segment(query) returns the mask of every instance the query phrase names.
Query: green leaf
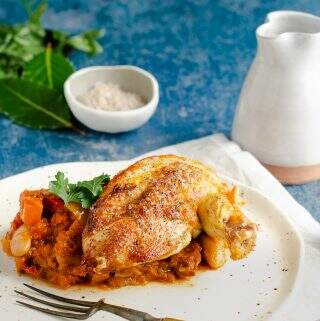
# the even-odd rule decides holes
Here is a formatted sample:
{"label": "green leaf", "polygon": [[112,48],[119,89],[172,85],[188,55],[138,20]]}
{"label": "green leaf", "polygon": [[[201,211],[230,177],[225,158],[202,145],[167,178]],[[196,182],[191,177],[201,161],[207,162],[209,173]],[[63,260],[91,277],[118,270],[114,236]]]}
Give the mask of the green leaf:
{"label": "green leaf", "polygon": [[[59,53],[62,55],[67,56],[66,49],[67,46],[68,48],[67,41],[67,40],[69,36],[64,32],[56,30],[51,30],[47,33],[50,34],[49,41],[50,42],[52,43],[54,47],[54,51],[57,53]],[[70,48],[71,48],[70,46],[68,52],[70,52]]]}
{"label": "green leaf", "polygon": [[17,123],[28,127],[40,129],[52,129],[72,127],[69,109],[62,94],[56,92],[56,91],[23,79],[0,79],[0,112],[4,113],[9,118]]}
{"label": "green leaf", "polygon": [[29,14],[29,23],[41,25],[41,18],[44,12],[46,11],[47,7],[47,1],[45,0],[42,1],[40,1],[40,2],[35,9],[32,10],[32,5],[31,3],[31,8],[28,14]]}
{"label": "green leaf", "polygon": [[102,192],[103,190],[103,186],[107,183],[108,183],[110,179],[109,175],[103,174],[89,181],[86,181],[78,182],[77,186],[85,188],[95,197],[99,196]]}
{"label": "green leaf", "polygon": [[28,16],[30,22],[40,23],[41,22],[40,19],[43,13],[47,8],[47,1],[45,0],[40,1],[36,0],[20,0],[20,1]]}
{"label": "green leaf", "polygon": [[68,77],[74,70],[74,68],[68,59],[59,54],[52,53],[52,47],[47,47],[45,52],[38,55],[25,65],[25,69],[23,74],[23,78],[30,81],[41,84],[49,88],[54,89],[61,92],[63,91],[63,85],[65,81]]}
{"label": "green leaf", "polygon": [[49,183],[49,191],[54,194],[58,196],[67,204],[71,202],[80,203],[83,208],[90,208],[92,205],[103,192],[103,187],[108,183],[110,179],[109,175],[103,174],[88,181],[81,181],[76,184],[71,184],[62,172],[58,172],[55,176],[55,180]]}
{"label": "green leaf", "polygon": [[[9,53],[15,56],[19,56],[22,53],[29,53],[33,54],[35,50],[38,54],[39,49],[44,50],[42,39],[43,35],[41,34],[41,30],[35,27],[30,27],[28,24],[23,26],[17,26],[12,28],[4,33],[0,34],[1,36],[1,42],[0,51],[3,53]],[[20,57],[25,60],[26,60],[26,57]],[[15,50],[18,49],[18,52]]]}
{"label": "green leaf", "polygon": [[77,196],[77,202],[81,204],[82,207],[86,209],[90,208],[93,203],[94,203],[96,199],[88,190],[82,189],[78,191]]}
{"label": "green leaf", "polygon": [[7,64],[3,65],[4,69],[10,71],[15,71],[15,72],[24,66],[24,63],[30,60],[36,55],[44,51],[43,40],[44,34],[44,30],[39,27],[34,25],[24,24],[25,25],[6,26],[4,25],[0,26],[0,55],[6,58]]}
{"label": "green leaf", "polygon": [[0,78],[17,77],[22,68],[23,64],[23,62],[21,59],[4,54],[0,53]]}
{"label": "green leaf", "polygon": [[67,43],[72,47],[78,50],[80,50],[93,55],[100,53],[104,50],[103,49],[100,44],[95,40],[102,37],[103,37],[105,33],[105,29],[94,29],[69,38],[68,40],[67,38]]}
{"label": "green leaf", "polygon": [[69,201],[69,195],[70,191],[69,187],[69,183],[68,179],[63,175],[65,174],[59,171],[55,176],[56,181],[50,181],[49,184],[49,190],[54,194],[58,196],[66,203],[70,202]]}

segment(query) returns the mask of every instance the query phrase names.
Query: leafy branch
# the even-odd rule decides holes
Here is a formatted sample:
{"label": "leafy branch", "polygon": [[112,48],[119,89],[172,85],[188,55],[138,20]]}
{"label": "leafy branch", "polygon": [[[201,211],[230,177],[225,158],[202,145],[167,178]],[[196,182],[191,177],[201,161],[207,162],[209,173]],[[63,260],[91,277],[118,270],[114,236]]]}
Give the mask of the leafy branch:
{"label": "leafy branch", "polygon": [[93,55],[104,51],[96,40],[104,35],[104,30],[89,30],[77,35],[69,35],[64,32],[56,30],[47,30],[42,27],[41,19],[47,8],[47,1],[23,0],[22,2],[28,15],[28,20],[23,23],[12,25],[0,25],[0,111],[12,120],[24,126],[40,129],[72,128],[81,132],[72,125],[70,112],[63,95],[63,84],[70,74],[74,71],[74,67],[66,56],[73,49]]}
{"label": "leafy branch", "polygon": [[0,25],[0,68],[2,77],[10,75],[20,76],[26,63],[45,50],[49,43],[52,48],[53,52],[65,55],[74,49],[93,55],[100,53],[104,50],[96,40],[103,37],[105,33],[104,29],[95,29],[86,31],[76,35],[70,35],[64,32],[57,30],[48,30],[43,28],[41,24],[42,17],[47,8],[47,1],[42,1],[33,9],[34,5],[36,1],[24,0],[23,3],[28,15],[28,20],[24,22],[13,25]]}

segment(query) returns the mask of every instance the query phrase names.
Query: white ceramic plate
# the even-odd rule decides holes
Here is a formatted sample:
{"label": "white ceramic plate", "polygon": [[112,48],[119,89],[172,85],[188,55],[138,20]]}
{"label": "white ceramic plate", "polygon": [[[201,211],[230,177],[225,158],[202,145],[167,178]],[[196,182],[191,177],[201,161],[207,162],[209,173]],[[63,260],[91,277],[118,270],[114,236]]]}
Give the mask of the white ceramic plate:
{"label": "white ceramic plate", "polygon": [[[303,252],[302,239],[292,225],[272,202],[251,188],[239,186],[243,196],[247,201],[245,208],[246,214],[259,224],[259,231],[256,249],[249,258],[236,262],[232,261],[218,271],[209,271],[200,273],[186,283],[166,285],[155,283],[147,286],[135,287],[128,287],[114,290],[104,291],[95,289],[75,288],[65,291],[61,291],[51,288],[49,290],[73,298],[80,298],[84,295],[89,301],[105,297],[107,302],[142,310],[160,317],[168,316],[186,320],[199,321],[235,321],[266,320],[275,315],[284,304],[297,286],[301,267]],[[0,183],[0,226],[1,236],[9,227],[9,223],[17,212],[19,194],[23,189],[32,188],[46,187],[49,181],[58,170],[64,171],[72,180],[87,179],[103,172],[113,174],[127,166],[128,162],[100,162],[96,163],[77,163],[59,164],[43,167],[4,179]],[[5,256],[1,250],[0,259],[0,297],[1,319],[13,321],[23,320],[34,321],[58,319],[25,308],[15,303],[17,296],[12,290],[17,289],[23,289],[22,282],[35,283],[31,279],[17,275],[11,258]],[[89,320],[123,320],[104,312],[99,312]],[[44,289],[49,289],[44,283],[36,283]]]}

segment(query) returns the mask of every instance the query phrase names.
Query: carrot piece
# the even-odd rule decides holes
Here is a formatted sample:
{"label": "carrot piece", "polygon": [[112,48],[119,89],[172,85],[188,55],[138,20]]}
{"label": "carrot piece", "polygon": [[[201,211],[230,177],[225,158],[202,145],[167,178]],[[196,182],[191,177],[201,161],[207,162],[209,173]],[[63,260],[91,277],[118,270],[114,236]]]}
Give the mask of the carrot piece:
{"label": "carrot piece", "polygon": [[33,225],[38,223],[41,219],[43,208],[42,199],[40,198],[33,197],[29,196],[25,196],[23,199],[22,204],[22,208],[21,217],[23,222],[27,225]]}

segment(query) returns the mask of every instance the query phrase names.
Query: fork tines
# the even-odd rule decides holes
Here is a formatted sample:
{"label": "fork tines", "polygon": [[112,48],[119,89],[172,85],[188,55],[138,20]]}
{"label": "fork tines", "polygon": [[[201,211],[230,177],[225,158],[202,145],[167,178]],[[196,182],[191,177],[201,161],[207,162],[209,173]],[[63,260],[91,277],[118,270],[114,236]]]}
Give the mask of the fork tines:
{"label": "fork tines", "polygon": [[45,305],[57,308],[61,310],[65,310],[75,312],[79,312],[77,313],[66,312],[44,308],[17,300],[18,303],[26,307],[49,314],[63,317],[76,319],[83,320],[88,318],[100,310],[103,299],[96,302],[80,300],[76,300],[62,297],[45,291],[24,283],[24,287],[25,286],[32,290],[52,299],[66,303],[68,305],[59,304],[49,301],[43,300],[20,291],[14,290],[17,294]]}
{"label": "fork tines", "polygon": [[[129,308],[105,303],[103,299],[96,302],[91,301],[77,300],[67,298],[53,294],[24,283],[23,285],[32,290],[44,296],[54,300],[62,302],[67,304],[60,304],[38,298],[20,291],[15,290],[16,293],[28,299],[35,301],[44,305],[60,309],[58,310],[53,310],[17,300],[18,303],[26,307],[49,314],[57,316],[82,320],[87,319],[98,311],[102,310],[119,316],[125,319],[133,321],[154,321],[173,320],[175,319],[156,318],[147,313]],[[60,311],[60,310],[64,310],[68,312]]]}

